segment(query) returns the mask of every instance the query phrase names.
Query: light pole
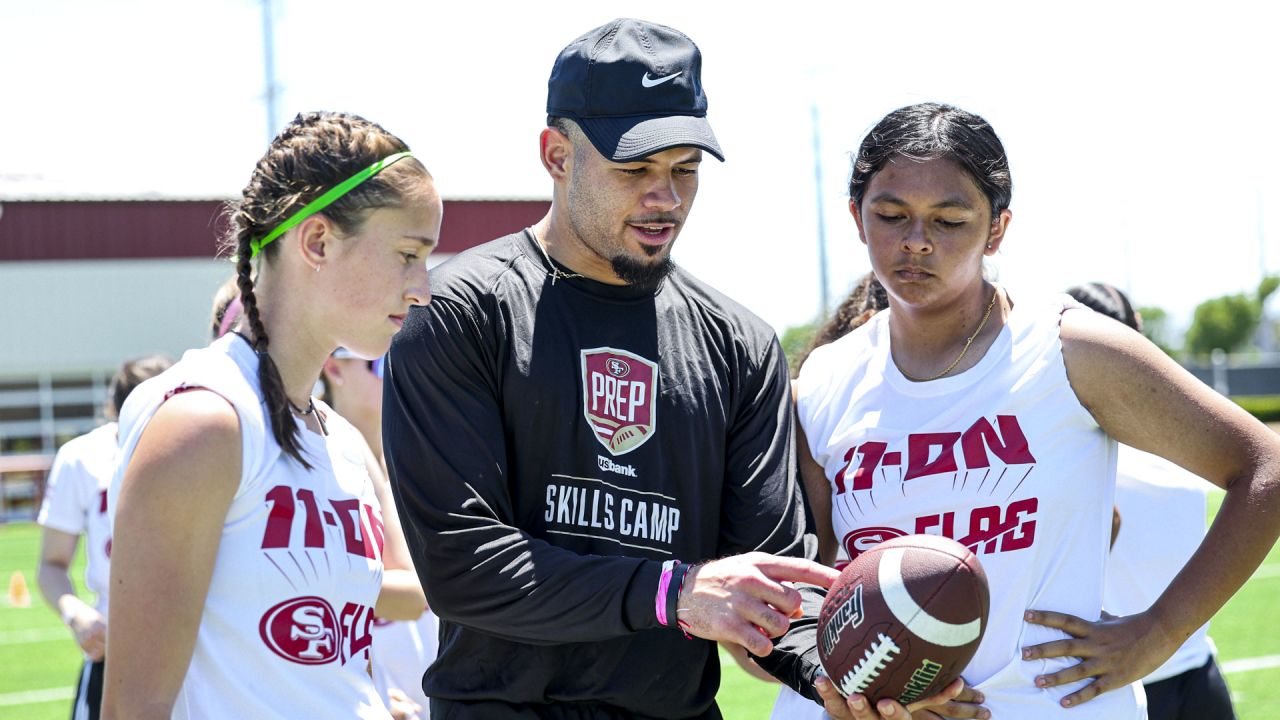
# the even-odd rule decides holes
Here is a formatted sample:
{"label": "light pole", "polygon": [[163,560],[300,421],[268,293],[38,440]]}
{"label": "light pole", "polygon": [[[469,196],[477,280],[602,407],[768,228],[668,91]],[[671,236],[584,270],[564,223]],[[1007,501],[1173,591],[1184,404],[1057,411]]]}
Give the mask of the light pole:
{"label": "light pole", "polygon": [[816,99],[811,103],[811,116],[815,182],[815,193],[817,204],[817,231],[819,276],[820,308],[821,314],[819,322],[824,322],[828,316],[829,306],[829,297],[825,229],[825,212],[821,152],[819,113]]}
{"label": "light pole", "polygon": [[263,36],[264,46],[265,92],[267,128],[267,140],[269,144],[276,136],[277,109],[276,105],[279,91],[275,78],[272,10],[273,0],[262,0]]}

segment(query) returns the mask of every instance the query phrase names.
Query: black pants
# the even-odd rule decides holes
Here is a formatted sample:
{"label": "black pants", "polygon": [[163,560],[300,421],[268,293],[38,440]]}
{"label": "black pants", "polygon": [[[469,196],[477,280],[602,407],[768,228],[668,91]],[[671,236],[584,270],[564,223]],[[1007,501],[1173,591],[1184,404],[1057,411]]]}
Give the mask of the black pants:
{"label": "black pants", "polygon": [[77,682],[77,690],[75,699],[72,709],[71,720],[98,720],[101,706],[105,661],[90,662],[86,661]]}
{"label": "black pants", "polygon": [[[601,704],[580,702],[542,705],[516,705],[495,701],[454,701],[430,698],[431,720],[655,720]],[[723,720],[718,708],[714,703],[705,713],[697,716],[696,720]]]}
{"label": "black pants", "polygon": [[1214,658],[1210,657],[1205,666],[1144,686],[1148,700],[1148,720],[1235,720],[1235,715],[1227,687]]}

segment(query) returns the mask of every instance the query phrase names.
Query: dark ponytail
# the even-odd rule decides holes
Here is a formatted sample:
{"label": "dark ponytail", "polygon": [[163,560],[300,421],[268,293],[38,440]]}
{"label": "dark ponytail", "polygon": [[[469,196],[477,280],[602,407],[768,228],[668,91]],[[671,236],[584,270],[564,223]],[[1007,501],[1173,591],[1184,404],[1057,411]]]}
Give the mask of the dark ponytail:
{"label": "dark ponytail", "polygon": [[1071,288],[1066,293],[1090,309],[1113,318],[1135,330],[1142,331],[1139,318],[1126,295],[1116,287],[1105,283],[1094,282]]}
{"label": "dark ponytail", "polygon": [[[239,201],[229,204],[226,213],[233,227],[223,244],[223,252],[237,256],[237,285],[250,332],[249,340],[259,359],[258,377],[273,435],[283,452],[309,470],[312,466],[303,456],[292,407],[276,364],[269,354],[269,340],[256,299],[251,242],[264,236],[299,209],[333,187],[377,161],[408,149],[404,142],[376,124],[353,114],[315,112],[299,114],[274,140],[258,163]],[[388,167],[327,206],[322,212],[345,235],[356,234],[368,213],[378,208],[403,206],[407,198],[419,192],[430,175],[418,160],[409,157]],[[268,268],[284,238],[264,246],[259,256],[260,270]]]}

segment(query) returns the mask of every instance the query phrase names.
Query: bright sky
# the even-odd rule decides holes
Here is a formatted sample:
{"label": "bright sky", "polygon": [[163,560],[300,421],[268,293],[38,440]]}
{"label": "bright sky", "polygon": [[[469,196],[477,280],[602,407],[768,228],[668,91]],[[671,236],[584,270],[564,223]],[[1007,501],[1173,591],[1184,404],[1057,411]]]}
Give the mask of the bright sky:
{"label": "bright sky", "polygon": [[[1163,306],[1184,326],[1199,300],[1254,288],[1264,268],[1280,272],[1280,163],[1277,12],[1255,2],[851,2],[726,3],[670,1],[436,2],[377,0],[274,0],[280,121],[303,109],[356,111],[400,135],[425,159],[445,197],[549,197],[550,184],[537,160],[537,136],[544,122],[546,80],[557,52],[577,35],[618,15],[635,15],[682,29],[702,48],[710,119],[729,160],[722,166],[708,157],[694,212],[675,249],[677,260],[781,329],[811,319],[818,309],[817,198],[824,202],[832,300],[869,267],[845,204],[849,157],[870,125],[896,106],[927,100],[949,101],[990,119],[1010,153],[1014,179],[1013,225],[993,268],[1009,287],[1054,289],[1096,279],[1126,288],[1138,304]],[[237,193],[266,144],[261,6],[259,0],[111,0],[0,1],[0,62],[5,112],[0,113],[0,195],[229,196]],[[811,107],[820,115],[820,182],[816,182]]]}

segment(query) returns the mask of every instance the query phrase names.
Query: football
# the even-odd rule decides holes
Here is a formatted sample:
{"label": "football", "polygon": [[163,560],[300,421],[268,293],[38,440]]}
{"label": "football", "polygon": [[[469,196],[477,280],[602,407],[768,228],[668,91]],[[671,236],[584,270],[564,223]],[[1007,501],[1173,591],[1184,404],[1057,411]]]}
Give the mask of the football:
{"label": "football", "polygon": [[609,442],[609,447],[614,455],[625,453],[642,443],[646,438],[650,428],[643,425],[630,425],[619,428]]}
{"label": "football", "polygon": [[975,654],[986,627],[989,609],[989,592],[985,574],[976,556],[966,547],[950,539],[932,535],[912,535],[888,540],[859,555],[843,569],[821,608],[817,625],[819,658],[828,676],[845,696],[860,692],[873,702],[891,697],[905,705],[939,692],[958,677]]}

